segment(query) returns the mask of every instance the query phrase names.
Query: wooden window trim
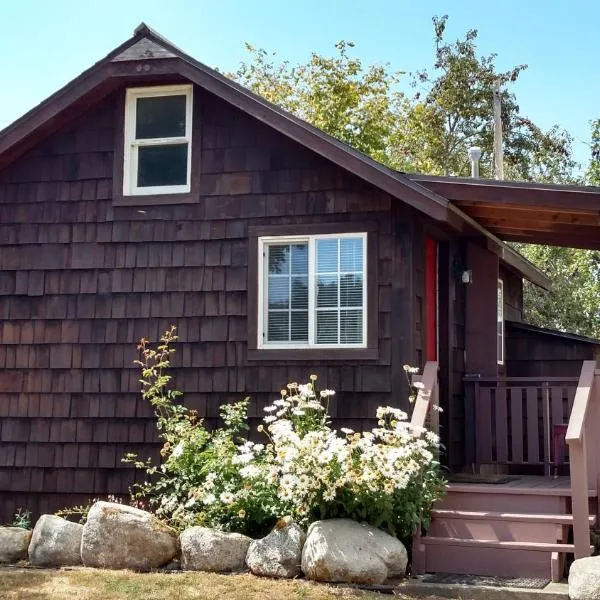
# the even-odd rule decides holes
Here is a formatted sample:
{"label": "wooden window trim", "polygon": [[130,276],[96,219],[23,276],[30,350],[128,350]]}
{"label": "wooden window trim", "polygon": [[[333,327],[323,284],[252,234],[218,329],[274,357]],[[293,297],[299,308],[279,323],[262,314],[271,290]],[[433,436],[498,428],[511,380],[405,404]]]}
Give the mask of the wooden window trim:
{"label": "wooden window trim", "polygon": [[[113,171],[112,202],[113,206],[153,206],[198,203],[200,194],[201,158],[201,141],[202,111],[201,96],[193,91],[192,96],[192,123],[190,181],[190,191],[181,193],[144,194],[124,195],[123,190],[124,166],[125,120],[126,90],[125,88],[120,91],[118,100],[116,104],[116,129],[114,150]],[[182,85],[179,80],[171,85]],[[140,87],[138,82],[135,87]]]}
{"label": "wooden window trim", "polygon": [[[341,222],[343,223],[328,223],[284,225],[252,226],[248,228],[249,251],[248,282],[248,341],[247,360],[252,361],[332,361],[377,360],[379,356],[379,327],[378,286],[377,225],[371,222],[359,223]],[[273,236],[312,235],[358,233],[367,233],[367,343],[365,348],[306,348],[272,349],[258,347],[258,311],[263,309],[259,305],[259,265],[258,254],[260,237]]]}

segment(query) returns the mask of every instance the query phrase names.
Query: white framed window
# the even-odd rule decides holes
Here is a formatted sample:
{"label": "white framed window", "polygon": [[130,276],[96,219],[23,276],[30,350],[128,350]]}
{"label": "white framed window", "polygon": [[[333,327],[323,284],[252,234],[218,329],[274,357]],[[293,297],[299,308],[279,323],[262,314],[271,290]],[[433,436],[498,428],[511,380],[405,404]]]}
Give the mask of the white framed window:
{"label": "white framed window", "polygon": [[498,279],[497,284],[497,362],[499,365],[503,365],[505,360],[504,351],[505,351],[504,340],[504,332],[505,328],[504,317],[504,309],[503,280]]}
{"label": "white framed window", "polygon": [[259,238],[258,348],[367,348],[367,233],[362,233],[337,234]]}
{"label": "white framed window", "polygon": [[157,87],[129,88],[126,92],[124,129],[124,150],[123,195],[139,195],[185,193],[190,191],[193,89],[192,85],[174,85]]}

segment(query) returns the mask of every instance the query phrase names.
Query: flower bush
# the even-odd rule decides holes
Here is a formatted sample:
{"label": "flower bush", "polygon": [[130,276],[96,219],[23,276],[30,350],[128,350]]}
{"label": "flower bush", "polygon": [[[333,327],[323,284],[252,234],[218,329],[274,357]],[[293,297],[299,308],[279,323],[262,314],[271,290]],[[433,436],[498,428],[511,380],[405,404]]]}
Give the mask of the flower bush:
{"label": "flower bush", "polygon": [[279,508],[274,490],[269,490],[259,481],[252,490],[248,489],[237,460],[239,449],[245,441],[241,434],[248,430],[247,417],[248,398],[235,404],[222,406],[219,413],[224,426],[210,432],[196,413],[178,402],[181,393],[171,388],[171,377],[168,372],[171,354],[175,351],[172,345],[178,339],[173,327],[161,337],[160,343],[155,349],[143,338],[138,346],[142,359],[135,362],[141,369],[142,396],[151,403],[155,410],[159,436],[164,442],[160,453],[163,461],[155,466],[150,459],[142,460],[135,454],[128,454],[122,459],[145,471],[148,477],[144,483],[135,485],[132,492],[135,499],[146,503],[162,518],[178,529],[196,525],[203,525],[250,534],[262,533],[273,525]]}
{"label": "flower bush", "polygon": [[328,412],[329,401],[334,391],[316,389],[316,376],[312,375],[308,384],[290,383],[273,403],[264,409],[266,414],[257,431],[266,436],[264,443],[255,443],[241,437],[248,430],[247,415],[248,400],[220,407],[223,427],[209,432],[194,413],[178,403],[179,393],[169,388],[171,379],[167,372],[172,342],[177,339],[173,328],[163,336],[156,351],[144,340],[140,342],[143,396],[155,406],[159,433],[164,442],[162,450],[163,463],[158,467],[131,454],[124,459],[147,471],[148,480],[136,489],[136,498],[145,500],[157,513],[179,528],[199,524],[255,535],[267,531],[280,517],[290,515],[303,526],[319,518],[346,517],[366,522],[399,537],[406,538],[418,527],[427,526],[433,501],[442,495],[445,483],[437,460],[439,441],[436,435],[424,429],[416,431],[409,423],[407,414],[393,406],[377,408],[377,427],[364,432],[333,428]]}

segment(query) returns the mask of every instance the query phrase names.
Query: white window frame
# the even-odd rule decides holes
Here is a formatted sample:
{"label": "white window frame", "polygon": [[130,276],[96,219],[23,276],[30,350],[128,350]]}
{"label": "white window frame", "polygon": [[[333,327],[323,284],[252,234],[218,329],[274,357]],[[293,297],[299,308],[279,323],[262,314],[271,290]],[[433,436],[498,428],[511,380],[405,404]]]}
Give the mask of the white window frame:
{"label": "white window frame", "polygon": [[[317,349],[346,348],[350,349],[367,348],[367,332],[368,312],[367,293],[369,278],[367,270],[367,232],[350,233],[286,236],[263,236],[258,238],[258,329],[257,349]],[[316,240],[329,238],[338,239],[360,238],[363,242],[363,281],[362,300],[363,320],[362,343],[358,344],[339,343],[335,344],[319,344],[315,343],[316,299]],[[266,246],[273,245],[297,244],[298,243],[308,243],[308,342],[268,342],[266,338],[268,313],[268,305],[266,301],[266,293],[268,285],[268,273],[265,262]]]}
{"label": "white window frame", "polygon": [[[126,93],[124,128],[124,146],[123,195],[147,195],[189,193],[191,188],[192,123],[193,103],[193,85],[183,85],[157,86],[137,88],[127,88]],[[143,139],[139,140],[135,138],[137,113],[137,99],[142,98],[172,96],[170,95],[186,95],[186,120],[185,135],[178,137]],[[187,164],[187,179],[185,185],[137,187],[139,148],[145,146],[157,146],[177,144],[188,143]]]}
{"label": "white window frame", "polygon": [[497,357],[497,365],[504,365],[505,359],[505,331],[504,308],[504,283],[502,279],[497,279],[497,313],[496,336],[496,342],[497,354],[500,347],[500,352]]}

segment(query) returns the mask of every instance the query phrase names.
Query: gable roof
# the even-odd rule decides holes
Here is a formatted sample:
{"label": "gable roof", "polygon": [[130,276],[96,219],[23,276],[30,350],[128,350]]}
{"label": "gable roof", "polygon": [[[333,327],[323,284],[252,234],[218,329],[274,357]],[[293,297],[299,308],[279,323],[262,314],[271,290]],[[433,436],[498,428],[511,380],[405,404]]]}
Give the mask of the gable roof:
{"label": "gable roof", "polygon": [[280,108],[188,55],[143,23],[135,29],[133,36],[76,78],[0,132],[0,169],[14,160],[33,145],[42,136],[53,130],[62,121],[72,117],[118,88],[125,76],[152,74],[175,73],[189,80],[323,157],[434,219],[455,229],[487,237],[488,247],[525,277],[544,288],[550,288],[550,281],[528,261],[451,203],[448,199],[402,173],[393,170]]}

